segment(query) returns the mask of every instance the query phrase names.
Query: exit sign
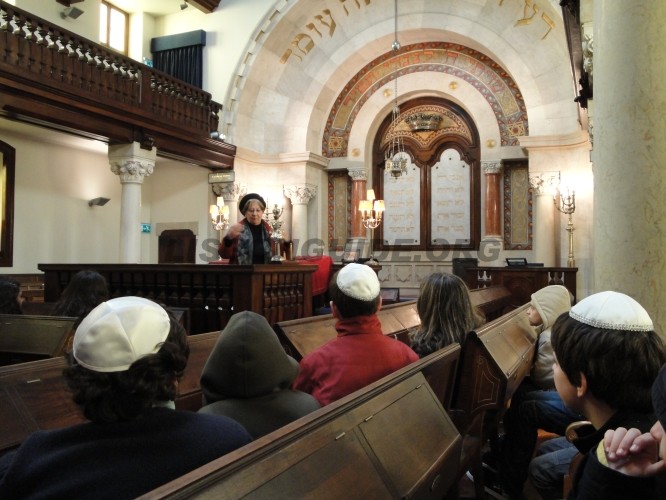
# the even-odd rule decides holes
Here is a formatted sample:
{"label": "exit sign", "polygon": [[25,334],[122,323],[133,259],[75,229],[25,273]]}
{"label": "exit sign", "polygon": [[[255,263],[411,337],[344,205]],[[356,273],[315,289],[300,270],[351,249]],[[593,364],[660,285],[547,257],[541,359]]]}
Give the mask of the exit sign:
{"label": "exit sign", "polygon": [[144,233],[150,233],[151,231],[151,224],[149,223],[141,223],[141,232]]}

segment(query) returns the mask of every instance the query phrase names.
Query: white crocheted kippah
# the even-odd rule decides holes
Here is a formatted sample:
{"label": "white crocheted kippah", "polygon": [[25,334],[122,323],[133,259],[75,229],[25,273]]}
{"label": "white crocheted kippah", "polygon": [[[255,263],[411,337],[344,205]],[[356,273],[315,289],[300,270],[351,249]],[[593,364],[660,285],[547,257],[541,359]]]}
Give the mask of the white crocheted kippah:
{"label": "white crocheted kippah", "polygon": [[605,291],[587,297],[571,308],[569,313],[570,317],[582,323],[598,328],[629,331],[650,331],[654,329],[653,323],[646,310],[635,300],[629,296],[618,292],[610,291]]}
{"label": "white crocheted kippah", "polygon": [[365,264],[349,263],[342,268],[338,273],[336,281],[337,285],[341,292],[350,297],[364,301],[370,301],[375,299],[380,293],[380,284],[377,276],[374,270]]}

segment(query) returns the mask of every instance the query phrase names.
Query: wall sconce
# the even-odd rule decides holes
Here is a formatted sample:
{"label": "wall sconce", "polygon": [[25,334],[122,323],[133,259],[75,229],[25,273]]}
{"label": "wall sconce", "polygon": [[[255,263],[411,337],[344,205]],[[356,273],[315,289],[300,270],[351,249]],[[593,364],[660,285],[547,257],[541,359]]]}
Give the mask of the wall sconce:
{"label": "wall sconce", "polygon": [[566,196],[563,196],[558,187],[556,194],[553,197],[554,204],[558,211],[569,216],[566,228],[568,235],[569,252],[568,256],[567,265],[569,267],[575,267],[573,239],[574,226],[572,220],[572,216],[575,211],[575,191],[567,189],[566,192]]}
{"label": "wall sconce", "polygon": [[88,203],[89,207],[98,206],[103,206],[108,202],[111,200],[108,198],[102,197],[98,197],[88,201]]}
{"label": "wall sconce", "polygon": [[84,12],[84,11],[76,7],[71,6],[66,8],[61,12],[61,18],[65,19],[69,18],[74,19],[76,19],[81,16]]}
{"label": "wall sconce", "polygon": [[223,197],[216,197],[216,204],[210,205],[209,211],[212,223],[214,228],[221,232],[229,227],[229,208],[226,204],[225,206]]}
{"label": "wall sconce", "polygon": [[385,207],[384,200],[376,200],[373,188],[372,189],[367,190],[367,199],[359,201],[359,209],[364,227],[371,230],[371,241],[370,245],[371,263],[377,263],[373,256],[374,238],[374,231],[381,223]]}

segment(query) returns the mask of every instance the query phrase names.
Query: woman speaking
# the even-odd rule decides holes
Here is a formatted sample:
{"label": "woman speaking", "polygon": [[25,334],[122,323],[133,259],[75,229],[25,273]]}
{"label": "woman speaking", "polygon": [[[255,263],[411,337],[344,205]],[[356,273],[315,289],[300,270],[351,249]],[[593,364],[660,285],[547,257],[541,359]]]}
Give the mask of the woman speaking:
{"label": "woman speaking", "polygon": [[231,226],[227,233],[218,246],[218,253],[223,258],[228,258],[230,264],[239,264],[244,265],[269,263],[272,256],[270,240],[271,230],[270,225],[262,218],[267,204],[264,199],[257,193],[249,193],[242,197],[239,203],[239,209],[244,218],[239,222]]}

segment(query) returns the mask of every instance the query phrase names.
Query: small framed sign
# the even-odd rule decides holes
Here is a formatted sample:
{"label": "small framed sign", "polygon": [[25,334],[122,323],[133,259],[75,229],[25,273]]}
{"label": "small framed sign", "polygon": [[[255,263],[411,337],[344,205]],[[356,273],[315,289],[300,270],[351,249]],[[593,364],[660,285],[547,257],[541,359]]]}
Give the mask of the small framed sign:
{"label": "small framed sign", "polygon": [[229,170],[230,171],[225,171],[209,173],[208,180],[209,184],[235,182],[235,171]]}
{"label": "small framed sign", "polygon": [[526,258],[506,258],[507,265],[510,267],[522,267],[527,266],[527,262]]}

